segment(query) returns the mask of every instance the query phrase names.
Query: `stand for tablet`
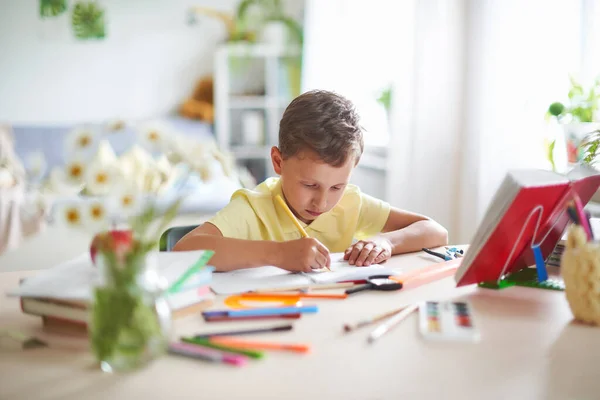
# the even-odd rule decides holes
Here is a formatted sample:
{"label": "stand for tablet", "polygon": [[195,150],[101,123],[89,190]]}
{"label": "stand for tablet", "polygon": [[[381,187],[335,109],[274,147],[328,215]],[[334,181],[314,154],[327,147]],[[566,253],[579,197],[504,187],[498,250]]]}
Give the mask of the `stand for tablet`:
{"label": "stand for tablet", "polygon": [[[554,227],[554,225],[550,228],[544,237],[537,243],[535,243],[543,212],[543,206],[538,205],[530,212],[523,225],[519,235],[505,263],[498,280],[494,282],[480,282],[477,286],[492,289],[502,289],[514,286],[521,286],[552,290],[564,291],[565,288],[563,280],[552,279],[548,278],[546,267],[539,247],[546,239]],[[525,268],[505,276],[504,273],[508,267],[509,260],[511,259],[522,236],[530,220],[537,213],[538,217],[532,241],[531,248],[534,252],[536,264],[536,268]],[[557,217],[556,221],[561,219]],[[564,209],[561,214],[565,212]]]}

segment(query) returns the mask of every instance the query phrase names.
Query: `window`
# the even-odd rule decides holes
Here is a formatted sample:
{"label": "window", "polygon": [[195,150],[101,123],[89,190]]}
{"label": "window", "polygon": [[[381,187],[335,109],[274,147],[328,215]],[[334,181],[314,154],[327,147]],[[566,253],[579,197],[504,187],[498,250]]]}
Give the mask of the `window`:
{"label": "window", "polygon": [[304,90],[319,88],[333,90],[349,98],[355,103],[362,119],[362,123],[366,130],[365,139],[366,146],[388,146],[389,133],[386,110],[377,100],[383,90],[389,87],[393,79],[394,70],[401,56],[394,46],[398,33],[397,14],[403,5],[387,0],[373,0],[369,1],[357,0],[307,0],[306,8],[304,73],[303,80]]}

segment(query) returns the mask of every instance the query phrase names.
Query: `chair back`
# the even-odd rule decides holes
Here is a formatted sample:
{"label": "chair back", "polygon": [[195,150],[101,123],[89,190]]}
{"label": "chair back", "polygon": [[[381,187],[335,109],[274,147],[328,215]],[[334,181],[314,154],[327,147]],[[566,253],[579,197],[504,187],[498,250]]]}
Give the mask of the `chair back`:
{"label": "chair back", "polygon": [[197,227],[199,225],[189,225],[187,226],[180,226],[172,227],[166,230],[161,236],[159,242],[159,251],[171,251],[177,242],[182,238],[188,233]]}

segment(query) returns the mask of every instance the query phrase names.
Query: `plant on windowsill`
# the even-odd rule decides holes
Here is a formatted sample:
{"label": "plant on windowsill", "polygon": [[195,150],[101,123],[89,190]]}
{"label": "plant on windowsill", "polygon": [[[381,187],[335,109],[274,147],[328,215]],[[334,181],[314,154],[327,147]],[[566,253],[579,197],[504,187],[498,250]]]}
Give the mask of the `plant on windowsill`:
{"label": "plant on windowsill", "polygon": [[[600,129],[600,115],[597,114],[600,107],[600,78],[597,79],[591,87],[587,90],[572,77],[570,78],[571,86],[568,95],[568,102],[564,104],[560,102],[555,102],[550,105],[546,114],[547,119],[554,118],[561,126],[563,131],[567,154],[568,163],[572,165],[579,162],[585,162],[589,155],[586,153],[586,149],[593,149],[597,148],[592,144],[598,139],[593,139],[588,143],[587,137]],[[556,140],[554,140],[548,144],[547,153],[547,157],[552,166],[553,170],[556,170],[554,156]]]}

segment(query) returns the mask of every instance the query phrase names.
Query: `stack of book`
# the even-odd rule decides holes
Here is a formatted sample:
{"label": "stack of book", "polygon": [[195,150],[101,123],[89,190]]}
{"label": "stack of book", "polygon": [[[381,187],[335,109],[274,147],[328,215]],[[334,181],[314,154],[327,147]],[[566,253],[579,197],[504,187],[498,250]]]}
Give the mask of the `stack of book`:
{"label": "stack of book", "polygon": [[[43,271],[33,277],[21,282],[20,287],[8,295],[19,296],[23,313],[41,317],[44,330],[69,334],[87,334],[87,328],[94,283],[99,271],[92,265],[89,255],[83,255],[65,263]],[[193,314],[198,314],[213,304],[214,295],[210,288],[214,268],[204,265],[213,253],[205,251],[192,251],[188,252],[158,253],[158,275],[164,279],[167,289],[164,294],[165,298],[169,305],[174,319]]]}

